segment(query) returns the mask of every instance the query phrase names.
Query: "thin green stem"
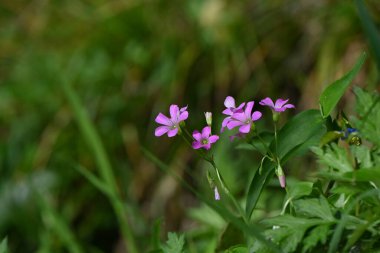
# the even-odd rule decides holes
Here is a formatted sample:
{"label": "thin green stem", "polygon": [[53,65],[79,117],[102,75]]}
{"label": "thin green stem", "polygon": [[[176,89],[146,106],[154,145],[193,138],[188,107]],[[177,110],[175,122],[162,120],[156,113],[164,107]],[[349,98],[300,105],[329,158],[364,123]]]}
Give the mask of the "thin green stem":
{"label": "thin green stem", "polygon": [[[202,150],[198,149],[197,151],[196,149],[197,154],[206,161],[210,163],[214,169],[221,186],[226,194],[230,199],[236,208],[239,213],[248,225],[248,221],[245,215],[245,213],[237,201],[231,193],[231,192],[227,186],[220,173],[218,169],[212,156],[210,158],[207,154],[207,153]],[[188,138],[182,134],[182,137],[189,146],[191,148],[193,147],[188,139],[189,138],[193,140],[193,138],[190,134],[186,127],[182,127],[183,132],[187,135]]]}
{"label": "thin green stem", "polygon": [[259,140],[265,148],[267,152],[268,154],[269,152],[269,154],[273,160],[277,160],[277,159],[274,153],[269,149],[265,143],[265,142],[258,133],[257,135],[256,133],[256,137],[257,136]]}
{"label": "thin green stem", "polygon": [[219,181],[223,189],[226,194],[230,199],[233,203],[239,213],[242,217],[246,224],[247,223],[248,225],[248,221],[246,216],[245,213],[240,205],[232,194],[221,175],[213,159],[212,159],[210,163],[213,167],[214,168]]}
{"label": "thin green stem", "polygon": [[277,158],[278,156],[278,149],[277,145],[278,147],[277,134],[277,126],[275,121],[274,123],[274,130],[275,144],[275,153]]}

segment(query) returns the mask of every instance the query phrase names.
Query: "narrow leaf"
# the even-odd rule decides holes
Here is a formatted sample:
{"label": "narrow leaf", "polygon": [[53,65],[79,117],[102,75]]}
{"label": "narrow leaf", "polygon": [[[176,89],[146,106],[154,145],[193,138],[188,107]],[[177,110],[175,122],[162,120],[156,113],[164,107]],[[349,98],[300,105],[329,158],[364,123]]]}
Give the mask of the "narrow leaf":
{"label": "narrow leaf", "polygon": [[0,253],[8,253],[8,241],[6,236],[1,242],[0,245]]}
{"label": "narrow leaf", "polygon": [[355,2],[358,10],[358,14],[362,24],[363,29],[369,41],[369,43],[373,51],[377,65],[379,72],[380,70],[380,35],[376,28],[376,27],[369,13],[367,8],[364,3],[363,0],[356,0]]}
{"label": "narrow leaf", "polygon": [[325,89],[320,97],[320,105],[322,116],[325,118],[329,116],[340,99],[343,95],[345,91],[358,73],[362,66],[366,58],[366,54],[364,52],[359,58],[353,68],[345,75],[331,84]]}

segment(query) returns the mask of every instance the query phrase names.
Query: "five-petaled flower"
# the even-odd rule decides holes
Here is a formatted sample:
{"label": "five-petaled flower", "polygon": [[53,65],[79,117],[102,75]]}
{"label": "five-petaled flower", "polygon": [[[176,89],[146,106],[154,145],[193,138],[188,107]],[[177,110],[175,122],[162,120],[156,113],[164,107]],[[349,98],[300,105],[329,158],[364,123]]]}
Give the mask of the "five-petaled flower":
{"label": "five-petaled flower", "polygon": [[254,122],[261,118],[262,114],[262,113],[258,111],[252,112],[253,107],[255,102],[251,101],[249,102],[248,102],[244,111],[245,112],[239,112],[233,113],[230,119],[227,124],[227,128],[231,130],[232,129],[236,127],[239,127],[239,132],[244,134],[249,133]]}
{"label": "five-petaled flower", "polygon": [[193,133],[193,137],[195,140],[194,142],[193,140],[192,147],[195,149],[203,148],[208,150],[211,148],[211,144],[215,143],[219,138],[219,136],[217,135],[211,135],[210,137],[211,131],[211,127],[209,126],[207,126],[203,128],[202,133],[199,133],[201,132],[195,130]]}
{"label": "five-petaled flower", "polygon": [[180,109],[179,109],[178,105],[171,105],[170,108],[170,118],[161,113],[159,113],[155,120],[158,123],[162,125],[162,126],[157,127],[155,130],[155,136],[159,137],[167,133],[168,137],[174,137],[178,132],[180,128],[180,123],[188,118],[187,106]]}
{"label": "five-petaled flower", "polygon": [[268,97],[259,102],[260,105],[270,107],[273,111],[278,112],[283,112],[287,109],[291,108],[295,108],[296,107],[292,104],[287,104],[287,103],[289,99],[283,100],[285,99],[277,99],[275,103]]}
{"label": "five-petaled flower", "polygon": [[226,108],[223,112],[223,114],[228,115],[223,121],[222,124],[221,132],[223,132],[228,123],[231,119],[231,116],[235,113],[239,112],[243,112],[243,108],[245,104],[246,103],[242,103],[237,107],[236,108],[235,100],[233,97],[229,96],[227,96],[224,102],[224,104]]}

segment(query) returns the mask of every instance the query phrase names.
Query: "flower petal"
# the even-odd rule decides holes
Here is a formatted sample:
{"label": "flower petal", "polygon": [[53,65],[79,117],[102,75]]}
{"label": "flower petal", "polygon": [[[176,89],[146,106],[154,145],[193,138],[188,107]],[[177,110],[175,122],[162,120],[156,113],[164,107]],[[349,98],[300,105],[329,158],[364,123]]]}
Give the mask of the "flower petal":
{"label": "flower petal", "polygon": [[193,135],[193,138],[198,141],[200,141],[202,137],[201,133],[198,132],[200,131],[195,130],[192,135]]}
{"label": "flower petal", "polygon": [[287,103],[289,99],[286,99],[286,100],[279,98],[281,99],[277,99],[275,103],[275,108],[279,108],[283,107],[283,105]]}
{"label": "flower petal", "polygon": [[201,142],[197,141],[195,141],[192,143],[192,147],[195,149],[198,149],[202,147],[202,146]]}
{"label": "flower petal", "polygon": [[262,113],[258,111],[255,111],[252,115],[251,119],[253,120],[251,121],[255,121],[261,118],[262,117]]}
{"label": "flower petal", "polygon": [[207,139],[208,139],[209,135],[210,137],[211,131],[211,127],[209,126],[207,126],[203,128],[202,133],[202,138]]}
{"label": "flower petal", "polygon": [[174,128],[174,129],[168,131],[168,137],[175,137],[173,136],[177,135],[178,131],[178,128]]}
{"label": "flower petal", "polygon": [[251,124],[246,124],[244,125],[239,128],[239,132],[242,133],[249,133],[251,126]]}
{"label": "flower petal", "polygon": [[226,115],[232,115],[233,113],[233,111],[229,108],[228,108],[224,110],[223,111],[222,113]]}
{"label": "flower petal", "polygon": [[222,127],[226,127],[228,123],[231,119],[231,117],[227,117],[223,120],[222,125]]}
{"label": "flower petal", "polygon": [[236,107],[235,103],[235,99],[233,97],[229,96],[227,96],[224,102],[225,107],[230,108],[234,108]]}
{"label": "flower petal", "polygon": [[238,106],[238,107],[234,109],[234,113],[241,112],[243,112],[243,110],[242,110],[245,105],[245,102],[243,102],[243,103]]}
{"label": "flower petal", "polygon": [[241,121],[242,122],[246,121],[249,116],[247,117],[245,113],[235,113],[231,116],[231,120]]}
{"label": "flower petal", "polygon": [[243,125],[244,123],[241,122],[236,120],[231,120],[229,123],[228,121],[227,128],[230,130],[236,127]]}
{"label": "flower petal", "polygon": [[281,108],[286,108],[286,109],[290,108],[294,108],[296,107],[292,104],[287,104],[285,105]]}
{"label": "flower petal", "polygon": [[255,102],[251,101],[249,103],[248,101],[245,111],[245,113],[247,117],[250,117],[252,111],[253,105],[254,107],[254,103]]}
{"label": "flower petal", "polygon": [[211,144],[209,143],[203,145],[201,146],[207,150],[209,150],[211,148]]}
{"label": "flower petal", "polygon": [[155,119],[155,122],[163,125],[170,126],[172,125],[172,123],[168,117],[161,113],[159,113]]}
{"label": "flower petal", "polygon": [[186,107],[182,107],[180,110],[181,113],[185,111],[187,111],[188,106],[184,106]]}
{"label": "flower petal", "polygon": [[186,120],[188,117],[188,113],[189,112],[185,111],[181,113],[180,113],[178,122],[180,122]]}
{"label": "flower petal", "polygon": [[272,100],[272,98],[271,100],[268,96],[267,98],[263,99],[258,103],[263,106],[268,106],[272,108],[274,108],[274,104]]}
{"label": "flower petal", "polygon": [[170,128],[166,126],[160,126],[156,128],[155,131],[155,136],[157,137],[161,136],[166,133],[170,130]]}
{"label": "flower petal", "polygon": [[219,136],[217,135],[213,135],[208,138],[208,142],[212,144],[213,143],[215,143],[218,139],[219,141]]}
{"label": "flower petal", "polygon": [[171,120],[175,123],[179,123],[177,122],[179,114],[179,109],[178,105],[174,105],[174,104],[170,106],[170,112]]}

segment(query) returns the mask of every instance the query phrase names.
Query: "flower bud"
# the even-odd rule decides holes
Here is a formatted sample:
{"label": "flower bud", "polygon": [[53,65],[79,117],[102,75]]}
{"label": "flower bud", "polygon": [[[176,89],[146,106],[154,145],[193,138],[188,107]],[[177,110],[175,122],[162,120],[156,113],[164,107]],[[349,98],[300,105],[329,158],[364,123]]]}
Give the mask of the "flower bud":
{"label": "flower bud", "polygon": [[212,125],[212,113],[210,112],[205,112],[204,114],[206,119],[207,125],[210,126]]}
{"label": "flower bud", "polygon": [[214,190],[214,194],[215,200],[218,200],[216,201],[220,200],[220,195],[218,191],[218,189],[215,185]]}
{"label": "flower bud", "polygon": [[281,165],[278,165],[276,172],[277,175],[281,186],[283,188],[287,187],[286,186],[286,178],[282,169]]}

